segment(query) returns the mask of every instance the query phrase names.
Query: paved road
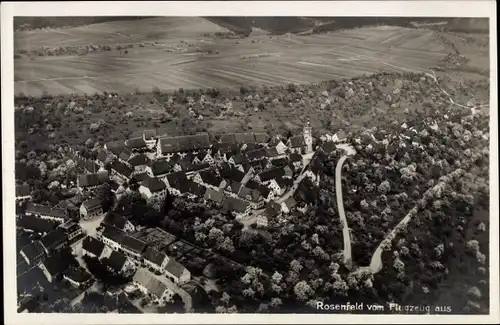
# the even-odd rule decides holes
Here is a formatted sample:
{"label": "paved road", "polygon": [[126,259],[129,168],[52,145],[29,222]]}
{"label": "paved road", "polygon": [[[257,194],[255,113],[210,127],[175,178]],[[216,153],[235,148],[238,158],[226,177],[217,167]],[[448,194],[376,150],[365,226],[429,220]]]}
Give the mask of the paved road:
{"label": "paved road", "polygon": [[335,177],[336,197],[339,216],[342,224],[343,240],[343,247],[344,263],[348,268],[352,268],[352,259],[351,244],[350,233],[347,220],[345,214],[343,202],[342,188],[341,179],[342,175],[341,174],[343,164],[348,157],[343,155],[337,163],[335,173]]}

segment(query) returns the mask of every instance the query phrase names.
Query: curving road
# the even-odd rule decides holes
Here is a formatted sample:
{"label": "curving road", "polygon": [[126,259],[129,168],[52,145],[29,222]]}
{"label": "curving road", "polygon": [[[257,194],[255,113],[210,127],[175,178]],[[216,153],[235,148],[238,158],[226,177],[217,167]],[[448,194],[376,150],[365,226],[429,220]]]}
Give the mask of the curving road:
{"label": "curving road", "polygon": [[352,259],[351,244],[350,233],[347,221],[345,214],[343,202],[342,188],[341,179],[341,173],[343,164],[348,157],[346,154],[339,159],[337,163],[335,173],[335,177],[336,197],[339,216],[343,227],[342,231],[343,233],[343,246],[344,264],[350,269],[352,266]]}

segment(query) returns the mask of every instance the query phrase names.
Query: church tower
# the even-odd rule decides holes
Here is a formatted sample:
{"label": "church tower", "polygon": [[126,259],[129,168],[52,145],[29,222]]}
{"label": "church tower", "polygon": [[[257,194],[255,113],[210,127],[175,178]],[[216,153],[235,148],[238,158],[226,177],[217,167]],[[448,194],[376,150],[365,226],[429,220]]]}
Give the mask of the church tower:
{"label": "church tower", "polygon": [[312,136],[312,129],[309,119],[303,129],[304,142],[306,146],[306,153],[310,153],[313,151],[312,146],[313,139]]}

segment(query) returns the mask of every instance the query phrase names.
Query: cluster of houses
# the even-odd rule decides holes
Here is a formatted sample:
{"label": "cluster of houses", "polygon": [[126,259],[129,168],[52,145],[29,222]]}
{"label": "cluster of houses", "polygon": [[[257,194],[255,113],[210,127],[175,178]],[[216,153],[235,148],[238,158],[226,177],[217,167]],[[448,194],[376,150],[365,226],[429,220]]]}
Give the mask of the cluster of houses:
{"label": "cluster of houses", "polygon": [[82,242],[82,255],[96,259],[110,271],[125,277],[132,277],[132,281],[140,291],[149,296],[154,303],[161,305],[170,301],[177,287],[190,281],[192,275],[184,266],[166,254],[157,250],[153,246],[134,236],[135,228],[126,218],[119,214],[110,211],[103,220],[95,238],[88,235]]}
{"label": "cluster of houses", "polygon": [[[305,125],[303,134],[288,138],[270,137],[265,133],[239,133],[214,136],[207,133],[173,137],[158,137],[155,130],[146,130],[141,137],[107,143],[97,154],[96,159],[86,159],[70,149],[71,159],[85,172],[77,176],[75,187],[79,196],[87,198],[78,203],[80,219],[89,219],[104,214],[103,202],[95,193],[102,185],[108,185],[115,196],[132,189],[132,185],[147,200],[163,200],[167,194],[202,201],[238,218],[246,216],[253,210],[261,210],[256,220],[257,226],[266,226],[269,219],[301,208],[291,195],[285,200],[277,200],[293,187],[298,174],[315,179],[314,157],[309,166],[304,166],[303,154],[328,153],[335,150],[335,142],[342,141],[340,133],[333,136],[327,134],[320,149],[313,153],[313,138],[310,125]],[[115,212],[107,212],[95,237],[85,236],[78,223],[68,216],[68,210],[63,207],[52,207],[31,203],[31,192],[28,184],[16,185],[16,201],[25,206],[24,212],[18,216],[17,226],[25,231],[37,233],[41,238],[22,248],[21,254],[29,265],[39,265],[49,281],[61,276],[76,286],[85,285],[92,277],[75,260],[69,247],[72,243],[85,237],[82,243],[82,254],[96,259],[114,273],[132,277],[138,288],[160,304],[170,300],[174,293],[172,286],[190,281],[190,274],[187,269],[172,258],[134,237],[135,227],[125,216]]]}
{"label": "cluster of houses", "polygon": [[[38,233],[40,239],[35,240],[25,246],[20,250],[20,254],[25,261],[30,266],[38,266],[43,272],[48,281],[52,283],[55,279],[64,278],[76,287],[83,286],[89,283],[92,277],[86,270],[82,268],[72,253],[70,245],[83,238],[85,235],[78,222],[70,220],[59,223],[59,220],[49,219],[63,217],[59,215],[54,216],[52,212],[46,207],[35,205],[29,208],[31,214],[21,217],[18,223],[18,227],[23,228],[25,231]],[[37,220],[42,223],[37,225]]]}

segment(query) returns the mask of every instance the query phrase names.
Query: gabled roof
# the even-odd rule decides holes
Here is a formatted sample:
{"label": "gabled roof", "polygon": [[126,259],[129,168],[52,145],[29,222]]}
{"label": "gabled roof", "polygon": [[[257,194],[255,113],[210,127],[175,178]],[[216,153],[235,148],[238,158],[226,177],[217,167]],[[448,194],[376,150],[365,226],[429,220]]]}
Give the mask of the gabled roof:
{"label": "gabled roof", "polygon": [[305,146],[304,136],[302,135],[297,135],[299,136],[294,136],[288,139],[289,146],[292,148],[296,148]]}
{"label": "gabled roof", "polygon": [[60,218],[66,218],[68,214],[66,210],[64,209],[59,208],[55,208],[38,204],[35,204],[31,202],[27,204],[26,209],[26,213],[29,213],[37,215],[42,215],[55,217]]}
{"label": "gabled roof", "polygon": [[125,264],[127,260],[127,258],[123,254],[113,250],[109,256],[101,260],[101,263],[110,267],[116,272],[120,272]]}
{"label": "gabled roof", "polygon": [[251,189],[247,187],[243,186],[242,186],[239,191],[238,195],[240,198],[247,199],[253,202],[258,202],[262,194],[261,192],[256,189]]}
{"label": "gabled roof", "polygon": [[72,254],[70,248],[66,247],[56,252],[51,256],[44,261],[43,264],[51,276],[55,276],[65,271],[72,265],[78,265],[75,263],[78,263]]}
{"label": "gabled roof", "polygon": [[267,143],[270,139],[269,135],[266,133],[256,133],[254,134],[255,138],[255,141],[258,143]]}
{"label": "gabled roof", "polygon": [[230,166],[226,166],[221,169],[220,172],[221,177],[234,181],[239,182],[241,182],[245,176],[245,173],[242,172],[236,168]]}
{"label": "gabled roof", "polygon": [[204,194],[206,190],[206,188],[205,187],[200,185],[197,183],[190,180],[188,182],[189,189],[188,192],[199,197],[202,197]]}
{"label": "gabled roof", "polygon": [[144,148],[146,147],[146,143],[142,137],[138,137],[136,138],[132,138],[125,141],[126,146],[131,149],[139,149]]}
{"label": "gabled roof", "polygon": [[185,172],[181,171],[177,172],[171,173],[166,176],[169,184],[173,187],[175,188],[177,188],[173,186],[177,186],[183,183],[187,183],[188,180],[186,175]]}
{"label": "gabled roof", "polygon": [[281,141],[284,145],[284,143],[283,139],[279,136],[275,136],[273,137],[269,140],[268,145],[271,147],[276,147]]}
{"label": "gabled roof", "polygon": [[92,198],[94,199],[90,199],[82,203],[87,210],[90,210],[95,209],[101,207],[102,202],[101,199],[97,198]]}
{"label": "gabled roof", "polygon": [[274,168],[267,171],[261,172],[263,173],[258,174],[259,177],[262,182],[271,180],[285,175],[283,168]]}
{"label": "gabled roof", "polygon": [[255,149],[259,149],[262,147],[257,143],[247,143],[243,144],[241,149],[247,152],[250,151],[257,150]]}
{"label": "gabled roof", "polygon": [[43,246],[49,250],[59,245],[68,239],[65,230],[61,227],[57,227],[56,229],[42,237],[40,241],[43,245]]}
{"label": "gabled roof", "polygon": [[105,144],[106,149],[117,156],[125,149],[125,145],[124,141],[116,141],[112,142],[109,142]]}
{"label": "gabled roof", "polygon": [[222,143],[236,143],[235,135],[233,134],[224,134],[219,137],[219,142]]}
{"label": "gabled roof", "polygon": [[151,193],[159,192],[165,189],[166,187],[165,183],[157,178],[147,176],[143,181],[141,185],[147,188],[151,191]]}
{"label": "gabled roof", "polygon": [[165,267],[167,272],[174,276],[178,278],[181,276],[185,269],[185,267],[181,264],[176,261],[172,258],[171,258]]}
{"label": "gabled roof", "polygon": [[128,220],[125,217],[118,213],[114,212],[108,212],[102,222],[104,225],[116,227],[118,229],[123,230]]}
{"label": "gabled roof", "polygon": [[213,171],[207,170],[203,170],[199,172],[199,174],[203,182],[204,183],[217,187],[222,183],[223,179],[223,178],[216,175]]}
{"label": "gabled roof", "polygon": [[25,184],[21,185],[17,185],[16,188],[16,197],[29,196],[30,194],[30,187],[28,184]]}
{"label": "gabled roof", "polygon": [[188,172],[194,172],[196,171],[205,169],[210,167],[210,165],[209,163],[205,163],[195,164],[189,163],[189,164],[183,167],[183,171]]}
{"label": "gabled roof", "polygon": [[261,159],[267,156],[267,150],[264,148],[260,148],[262,149],[258,149],[246,152],[246,155],[247,157],[250,161],[255,160]]}
{"label": "gabled roof", "polygon": [[238,194],[240,189],[242,186],[242,184],[238,182],[234,181],[229,181],[226,186],[226,190],[230,191],[235,194]]}
{"label": "gabled roof", "polygon": [[333,142],[329,141],[324,143],[321,146],[321,150],[328,154],[336,150],[336,146]]}
{"label": "gabled roof", "polygon": [[224,154],[230,152],[236,152],[240,149],[239,148],[238,144],[234,143],[217,143],[219,144],[215,144],[213,148],[214,152],[219,152],[219,154]]}
{"label": "gabled roof", "polygon": [[267,148],[266,151],[266,156],[270,158],[272,158],[278,156],[279,156],[279,154],[276,148],[274,147],[270,147],[272,148]]}
{"label": "gabled roof", "polygon": [[196,157],[201,161],[208,155],[209,155],[209,152],[205,149],[203,149],[199,151],[195,156]]}
{"label": "gabled roof", "polygon": [[129,159],[128,162],[132,167],[143,165],[148,165],[152,162],[151,161],[146,155],[142,154],[138,154]]}
{"label": "gabled roof", "polygon": [[21,253],[22,251],[30,261],[30,263],[36,258],[43,255],[45,252],[43,247],[41,243],[37,240],[37,241],[32,242],[21,249]]}
{"label": "gabled roof", "polygon": [[144,130],[143,133],[143,135],[146,140],[150,140],[156,138],[157,132],[156,130]]}
{"label": "gabled roof", "polygon": [[171,164],[166,160],[161,159],[163,160],[158,160],[153,163],[151,167],[151,168],[153,175],[157,176],[158,175],[163,175],[169,172],[172,168],[172,164]]}
{"label": "gabled roof", "polygon": [[238,198],[230,197],[231,196],[226,196],[222,204],[222,211],[225,213],[235,211],[239,213],[241,213],[245,212],[247,207],[248,207],[248,203]]}
{"label": "gabled roof", "polygon": [[138,283],[146,289],[150,293],[154,295],[158,298],[162,297],[168,288],[167,284],[163,282],[152,273],[145,268],[141,268],[134,274],[133,281]]}
{"label": "gabled roof", "polygon": [[134,171],[133,169],[126,164],[120,161],[116,161],[111,164],[111,168],[119,174],[125,177],[129,178]]}
{"label": "gabled roof", "polygon": [[106,226],[103,232],[102,231],[102,236],[110,239],[120,244],[126,248],[134,252],[138,253],[142,253],[146,247],[146,243],[142,241],[127,235],[125,232],[115,227],[110,226]]}
{"label": "gabled roof", "polygon": [[231,157],[235,164],[241,164],[247,161],[247,159],[243,154],[239,153],[238,153]]}
{"label": "gabled roof", "polygon": [[132,157],[132,153],[128,148],[124,148],[126,149],[122,150],[118,156],[119,156],[119,160],[120,159],[123,161],[127,161]]}
{"label": "gabled roof", "polygon": [[20,228],[31,230],[38,233],[48,233],[54,230],[59,224],[55,221],[43,219],[33,216],[22,216],[17,222],[17,226],[22,227]]}
{"label": "gabled roof", "polygon": [[251,189],[257,190],[263,197],[267,198],[271,190],[266,186],[262,185],[257,182],[253,180],[251,180],[247,182],[245,186]]}
{"label": "gabled roof", "polygon": [[70,266],[64,273],[64,276],[78,283],[82,283],[90,280],[92,277],[86,270],[81,267]]}
{"label": "gabled roof", "polygon": [[147,178],[149,177],[147,173],[145,172],[138,174],[134,174],[131,179],[131,181],[135,181],[140,184]]}
{"label": "gabled roof", "polygon": [[94,238],[90,236],[88,236],[83,240],[82,244],[82,248],[87,251],[97,256],[100,256],[103,251],[105,247],[105,244],[97,239]]}
{"label": "gabled roof", "polygon": [[199,149],[207,149],[211,146],[209,135],[206,133],[203,134],[192,135],[184,136],[173,137],[161,138],[159,140],[159,144],[163,153],[171,153],[185,151],[191,151]]}
{"label": "gabled roof", "polygon": [[248,143],[252,143],[256,142],[255,137],[253,133],[236,133],[235,135],[234,133],[236,143],[241,144]]}
{"label": "gabled roof", "polygon": [[344,140],[346,138],[346,134],[345,131],[341,130],[342,131],[337,131],[339,132],[335,133],[334,137],[335,135],[337,139],[340,140]]}
{"label": "gabled roof", "polygon": [[207,200],[213,201],[219,203],[224,199],[224,195],[223,191],[217,191],[210,188],[207,188],[206,193],[205,191],[204,199]]}
{"label": "gabled roof", "polygon": [[167,256],[163,253],[158,251],[151,247],[147,247],[142,255],[144,258],[150,261],[159,266],[161,266],[163,262]]}

